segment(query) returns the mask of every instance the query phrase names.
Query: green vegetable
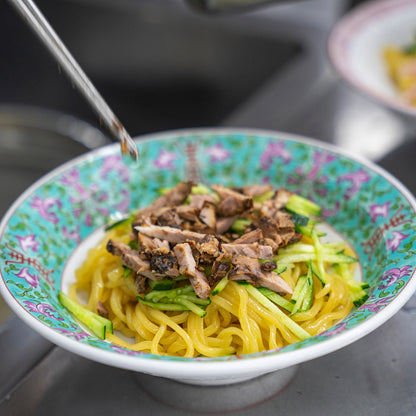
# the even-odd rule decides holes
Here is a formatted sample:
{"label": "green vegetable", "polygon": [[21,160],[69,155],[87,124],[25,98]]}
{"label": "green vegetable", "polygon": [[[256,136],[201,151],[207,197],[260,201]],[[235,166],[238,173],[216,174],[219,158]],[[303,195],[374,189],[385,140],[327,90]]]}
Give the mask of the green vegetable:
{"label": "green vegetable", "polygon": [[366,283],[362,282],[358,282],[352,275],[347,265],[345,264],[335,264],[333,267],[342,278],[346,281],[351,299],[356,307],[358,307],[365,303],[369,296],[365,290],[370,286]]}
{"label": "green vegetable", "polygon": [[71,313],[91,330],[97,337],[101,339],[105,339],[106,332],[113,333],[113,325],[111,321],[89,310],[82,306],[77,302],[73,300],[63,293],[64,292],[59,291],[58,297],[60,301]]}
{"label": "green vegetable", "polygon": [[319,217],[321,213],[321,207],[315,203],[299,195],[292,194],[289,199],[285,207],[288,211],[308,217],[314,216],[315,217]]}
{"label": "green vegetable", "polygon": [[318,270],[319,276],[321,277],[322,281],[326,282],[325,272],[324,261],[323,262],[324,254],[324,250],[316,231],[315,227],[311,232],[311,236],[314,244],[314,249],[316,257],[316,266]]}
{"label": "green vegetable", "polygon": [[275,193],[276,192],[272,190],[267,192],[266,192],[260,195],[255,196],[251,199],[253,199],[253,202],[261,203],[271,198],[272,198]]}
{"label": "green vegetable", "polygon": [[[315,253],[311,253],[291,253],[279,254],[272,259],[277,262],[275,263],[287,265],[293,263],[302,262],[315,261],[317,258]],[[330,263],[346,263],[348,264],[355,263],[359,260],[351,256],[347,255],[343,253],[336,254],[328,253],[324,251],[322,255],[322,261]]]}
{"label": "green vegetable", "polygon": [[285,309],[290,312],[292,312],[293,308],[293,303],[292,303],[286,299],[275,292],[267,288],[261,287],[257,288],[257,290],[266,297],[273,302],[279,306]]}
{"label": "green vegetable", "polygon": [[253,286],[248,283],[243,281],[239,281],[238,283],[244,285],[248,293],[256,300],[270,311],[280,318],[281,322],[296,336],[301,340],[304,340],[312,336],[300,326],[282,311],[281,311],[277,305],[276,305],[265,296],[257,289]]}
{"label": "green vegetable", "polygon": [[198,297],[195,293],[192,284],[178,288],[170,289],[163,289],[153,290],[145,295],[144,298],[136,297],[139,301],[155,309],[171,311],[191,311],[201,317],[205,316],[206,312],[202,307],[205,307],[211,303],[210,299],[205,300]]}
{"label": "green vegetable", "polygon": [[108,231],[117,227],[125,225],[128,225],[132,223],[135,217],[135,214],[132,214],[126,218],[123,218],[112,223],[106,226],[104,230],[107,231]]}
{"label": "green vegetable", "polygon": [[124,278],[126,278],[130,276],[133,271],[129,268],[123,265],[122,265],[124,276]]}
{"label": "green vegetable", "polygon": [[139,296],[138,295],[137,300],[146,305],[155,309],[166,311],[185,311],[189,310],[187,307],[182,304],[176,303],[155,303],[144,299]]}
{"label": "green vegetable", "polygon": [[171,280],[173,279],[164,279],[156,281],[154,281],[150,279],[148,279],[149,285],[153,290],[168,290],[173,288],[174,282]]}
{"label": "green vegetable", "polygon": [[243,234],[245,230],[245,228],[251,225],[252,221],[249,219],[241,218],[237,218],[231,226],[231,230],[239,234]]}
{"label": "green vegetable", "polygon": [[214,288],[211,293],[212,296],[214,296],[223,291],[226,286],[228,283],[228,274],[222,278]]}
{"label": "green vegetable", "polygon": [[167,290],[153,290],[145,295],[144,299],[148,301],[157,302],[162,298],[173,299],[178,296],[183,294],[187,294],[194,293],[194,290],[191,284],[183,287]]}
{"label": "green vegetable", "polygon": [[310,309],[312,303],[313,293],[313,280],[312,267],[310,262],[308,266],[308,271],[307,275],[299,277],[291,300],[295,302],[291,316],[298,312],[304,312]]}

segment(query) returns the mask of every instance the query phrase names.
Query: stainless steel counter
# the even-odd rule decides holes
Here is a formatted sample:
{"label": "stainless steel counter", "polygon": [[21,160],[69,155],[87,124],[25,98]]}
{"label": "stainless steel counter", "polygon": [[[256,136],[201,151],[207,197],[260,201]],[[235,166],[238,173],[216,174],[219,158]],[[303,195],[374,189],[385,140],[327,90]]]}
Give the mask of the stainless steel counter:
{"label": "stainless steel counter", "polygon": [[[5,318],[0,328],[0,415],[88,415],[95,414],[182,415],[233,412],[239,415],[300,415],[408,416],[416,414],[416,302],[414,297],[400,312],[377,330],[355,343],[331,354],[300,365],[291,383],[281,392],[274,390],[272,375],[235,386],[224,387],[225,395],[219,395],[215,388],[198,388],[97,364],[56,347],[44,340],[16,318]],[[284,6],[278,10],[273,7],[252,13],[211,22],[202,17],[196,17],[176,4],[185,19],[206,24],[207,33],[218,24],[225,25],[238,38],[240,33],[277,42],[286,53],[294,44],[296,53],[288,52],[283,60],[273,62],[277,67],[245,93],[232,100],[217,115],[217,125],[274,129],[305,135],[336,144],[375,161],[396,175],[411,191],[416,192],[416,174],[413,167],[416,154],[415,132],[401,118],[352,90],[333,73],[326,59],[325,42],[329,29],[343,11],[329,0],[319,0],[310,5]],[[126,0],[122,4],[135,11],[134,3]],[[162,114],[159,126],[163,127],[167,124]],[[151,130],[155,126],[150,123],[145,127]]]}

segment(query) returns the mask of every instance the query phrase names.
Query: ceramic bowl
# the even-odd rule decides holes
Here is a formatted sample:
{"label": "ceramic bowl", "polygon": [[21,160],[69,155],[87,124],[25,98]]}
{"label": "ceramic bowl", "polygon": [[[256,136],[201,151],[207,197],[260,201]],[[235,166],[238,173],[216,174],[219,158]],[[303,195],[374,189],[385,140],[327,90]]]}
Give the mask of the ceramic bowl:
{"label": "ceramic bowl", "polygon": [[[15,313],[31,327],[52,342],[74,353],[108,365],[191,383],[208,385],[233,383],[280,370],[283,377],[293,376],[293,366],[339,349],[359,339],[382,324],[402,307],[416,289],[415,258],[416,203],[411,194],[393,177],[375,165],[331,146],[310,139],[277,132],[230,129],[192,129],[145,136],[137,141],[141,154],[139,163],[121,158],[119,146],[115,144],[90,152],[63,165],[42,178],[21,195],[8,211],[0,224],[0,288],[3,296]],[[322,206],[326,221],[352,245],[360,259],[362,277],[370,285],[368,302],[350,312],[348,317],[320,335],[280,349],[253,354],[215,358],[183,358],[158,356],[122,348],[96,338],[78,324],[57,300],[58,290],[66,290],[81,257],[112,214],[123,214],[148,204],[157,196],[157,189],[172,186],[186,177],[205,182],[239,186],[252,183],[270,183],[277,187],[284,186],[318,202]]]}
{"label": "ceramic bowl", "polygon": [[382,54],[384,49],[388,46],[404,47],[415,39],[416,31],[416,0],[378,0],[369,2],[355,8],[337,23],[330,34],[327,45],[329,58],[335,69],[347,82],[373,100],[393,110],[416,127],[416,108],[406,103],[400,98],[396,89],[389,77]]}

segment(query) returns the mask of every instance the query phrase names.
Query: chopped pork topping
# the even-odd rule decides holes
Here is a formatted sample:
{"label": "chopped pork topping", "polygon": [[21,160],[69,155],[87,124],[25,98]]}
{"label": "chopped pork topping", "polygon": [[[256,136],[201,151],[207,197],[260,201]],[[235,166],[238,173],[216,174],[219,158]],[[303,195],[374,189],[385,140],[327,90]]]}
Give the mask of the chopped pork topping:
{"label": "chopped pork topping", "polygon": [[187,230],[182,230],[166,226],[161,226],[151,225],[149,226],[140,226],[134,227],[138,232],[150,237],[166,240],[170,243],[183,243],[189,240],[194,241],[198,241],[202,240],[205,236],[205,234],[195,232]]}
{"label": "chopped pork topping", "polygon": [[277,273],[262,270],[260,262],[256,259],[238,255],[240,256],[233,257],[232,263],[236,266],[230,271],[228,276],[230,280],[246,280],[252,283],[265,287],[282,294],[293,293],[291,288]]}
{"label": "chopped pork topping", "polygon": [[[216,194],[192,194],[193,182],[182,182],[160,197],[149,206],[141,210],[132,225],[139,246],[139,250],[133,250],[129,245],[111,240],[107,243],[107,250],[114,255],[120,257],[123,265],[133,270],[135,274],[135,285],[139,293],[145,293],[148,289],[147,280],[174,279],[181,275],[188,278],[198,296],[207,300],[212,290],[223,277],[228,275],[231,280],[246,280],[256,286],[263,286],[281,294],[292,293],[290,286],[274,271],[277,267],[276,263],[272,260],[279,248],[300,240],[302,236],[296,230],[290,214],[284,208],[292,194],[283,187],[274,191],[271,185],[252,185],[231,189],[218,184],[210,187]],[[243,226],[232,226],[238,219]],[[253,198],[262,202],[253,203]]]}

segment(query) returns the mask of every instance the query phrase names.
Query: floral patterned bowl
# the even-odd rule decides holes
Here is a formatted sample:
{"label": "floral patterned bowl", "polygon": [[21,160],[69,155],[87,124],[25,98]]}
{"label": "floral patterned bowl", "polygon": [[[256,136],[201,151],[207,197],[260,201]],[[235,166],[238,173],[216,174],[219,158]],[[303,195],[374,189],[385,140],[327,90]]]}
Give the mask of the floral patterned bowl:
{"label": "floral patterned bowl", "polygon": [[[10,208],[0,224],[0,285],[1,293],[15,313],[31,327],[49,340],[72,352],[109,365],[197,384],[224,384],[251,378],[277,370],[285,374],[295,365],[346,346],[378,327],[400,309],[416,289],[415,267],[416,263],[416,203],[411,194],[394,178],[377,166],[323,143],[283,133],[256,130],[214,129],[193,129],[144,136],[138,142],[141,155],[139,163],[121,159],[118,145],[111,145],[91,152],[63,165],[35,183]],[[364,280],[370,284],[369,298],[366,303],[352,311],[347,318],[320,335],[280,349],[241,356],[193,359],[157,356],[121,348],[95,337],[79,326],[57,299],[58,290],[66,288],[83,247],[106,222],[111,214],[124,213],[150,203],[157,195],[157,189],[172,186],[185,178],[237,186],[252,183],[270,183],[276,186],[284,186],[316,201],[324,208],[325,220],[348,240],[359,256]]]}

